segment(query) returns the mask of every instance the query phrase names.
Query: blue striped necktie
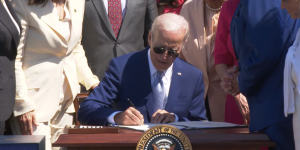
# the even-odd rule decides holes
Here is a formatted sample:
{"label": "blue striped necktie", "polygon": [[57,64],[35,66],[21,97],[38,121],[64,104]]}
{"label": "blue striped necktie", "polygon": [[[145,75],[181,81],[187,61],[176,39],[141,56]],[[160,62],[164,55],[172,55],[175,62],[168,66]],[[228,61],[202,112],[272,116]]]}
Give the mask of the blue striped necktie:
{"label": "blue striped necktie", "polygon": [[164,109],[164,85],[162,79],[162,72],[157,70],[155,79],[152,85],[153,96],[154,104],[154,112],[155,112],[159,109]]}

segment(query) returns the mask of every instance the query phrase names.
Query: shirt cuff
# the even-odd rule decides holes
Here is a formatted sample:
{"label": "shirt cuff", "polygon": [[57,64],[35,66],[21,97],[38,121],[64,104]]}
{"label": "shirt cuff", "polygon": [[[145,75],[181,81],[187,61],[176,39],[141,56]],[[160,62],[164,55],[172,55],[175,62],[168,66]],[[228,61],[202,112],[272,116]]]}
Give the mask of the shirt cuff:
{"label": "shirt cuff", "polygon": [[175,114],[174,113],[175,117],[175,122],[178,122],[179,119],[177,115]]}
{"label": "shirt cuff", "polygon": [[88,78],[85,78],[80,81],[80,83],[83,83],[86,88],[86,90],[88,90],[94,85],[100,82],[97,76],[94,75]]}
{"label": "shirt cuff", "polygon": [[16,98],[15,101],[15,106],[16,106],[18,107],[14,107],[14,117],[22,115],[35,109],[36,109],[36,105],[30,100],[27,97],[26,99]]}
{"label": "shirt cuff", "polygon": [[191,121],[190,120],[184,117],[181,117],[187,122]]}
{"label": "shirt cuff", "polygon": [[107,122],[110,124],[115,124],[114,117],[117,113],[121,112],[123,111],[117,111],[113,113],[107,118]]}

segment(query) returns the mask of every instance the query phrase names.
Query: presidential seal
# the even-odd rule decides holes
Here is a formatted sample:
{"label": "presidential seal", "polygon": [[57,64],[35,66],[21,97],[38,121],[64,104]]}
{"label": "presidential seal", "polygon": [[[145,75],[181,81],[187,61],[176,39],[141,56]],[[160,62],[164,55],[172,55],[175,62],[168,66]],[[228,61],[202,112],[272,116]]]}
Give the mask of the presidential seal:
{"label": "presidential seal", "polygon": [[136,150],[192,150],[192,147],[190,142],[188,138],[182,131],[175,127],[168,125],[159,125],[151,128],[144,133],[137,144]]}

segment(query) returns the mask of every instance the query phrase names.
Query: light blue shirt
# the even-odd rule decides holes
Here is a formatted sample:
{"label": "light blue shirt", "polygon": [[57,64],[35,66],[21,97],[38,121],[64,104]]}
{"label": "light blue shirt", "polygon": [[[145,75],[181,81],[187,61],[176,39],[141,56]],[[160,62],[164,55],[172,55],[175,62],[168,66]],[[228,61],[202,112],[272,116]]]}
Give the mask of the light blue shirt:
{"label": "light blue shirt", "polygon": [[[126,0],[121,0],[122,12],[122,19],[123,19],[125,14],[126,8]],[[103,0],[103,1],[107,15],[108,15],[108,0]]]}

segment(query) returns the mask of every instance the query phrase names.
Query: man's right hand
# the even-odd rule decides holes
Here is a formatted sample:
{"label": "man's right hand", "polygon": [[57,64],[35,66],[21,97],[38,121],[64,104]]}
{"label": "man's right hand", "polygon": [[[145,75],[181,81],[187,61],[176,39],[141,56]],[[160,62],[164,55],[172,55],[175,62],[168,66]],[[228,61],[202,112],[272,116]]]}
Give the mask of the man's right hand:
{"label": "man's right hand", "polygon": [[33,133],[33,129],[32,127],[33,125],[38,126],[38,124],[36,120],[34,111],[33,110],[31,111],[26,113],[19,116],[17,116],[17,118],[20,128],[22,134],[25,135],[32,135]]}
{"label": "man's right hand", "polygon": [[129,107],[126,111],[118,113],[114,116],[114,120],[117,124],[122,125],[142,125],[144,123],[144,119],[142,114],[139,111],[132,107]]}

